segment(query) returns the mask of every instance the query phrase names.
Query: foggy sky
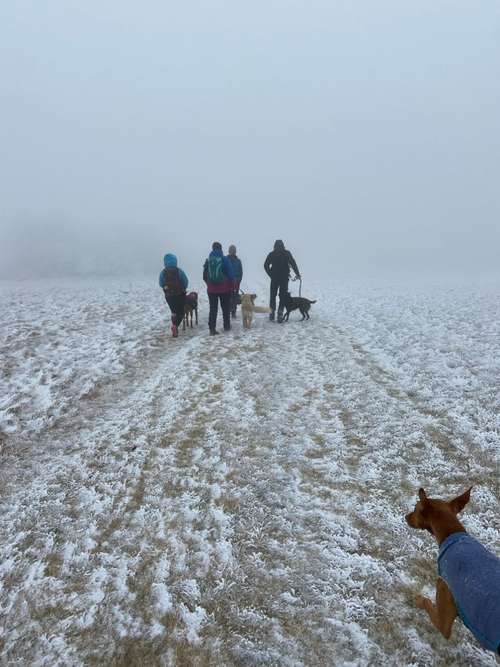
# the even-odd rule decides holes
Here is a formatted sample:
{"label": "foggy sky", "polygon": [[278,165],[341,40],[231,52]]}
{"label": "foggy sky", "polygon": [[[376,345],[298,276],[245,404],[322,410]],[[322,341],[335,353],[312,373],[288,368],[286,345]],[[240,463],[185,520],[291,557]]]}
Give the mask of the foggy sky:
{"label": "foggy sky", "polygon": [[378,270],[455,271],[471,274],[497,270],[500,232],[500,5],[497,0],[403,2],[399,0],[275,0],[194,2],[111,0],[5,0],[0,7],[0,277],[80,273],[157,272],[164,253],[173,250],[187,269],[198,272],[213,240],[236,244],[247,266],[258,272],[275,239],[282,238],[295,255],[305,275],[317,276]]}

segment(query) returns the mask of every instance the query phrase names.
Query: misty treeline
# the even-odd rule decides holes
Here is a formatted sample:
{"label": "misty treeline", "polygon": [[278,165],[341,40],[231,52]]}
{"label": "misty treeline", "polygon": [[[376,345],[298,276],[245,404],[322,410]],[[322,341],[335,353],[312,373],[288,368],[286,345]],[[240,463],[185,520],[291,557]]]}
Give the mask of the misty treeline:
{"label": "misty treeline", "polygon": [[64,220],[45,219],[41,221],[22,220],[4,226],[0,233],[0,277],[5,279],[63,277],[151,274],[156,271],[156,266],[160,264],[165,245],[165,233],[142,225],[116,224],[110,227],[97,224],[74,224]]}

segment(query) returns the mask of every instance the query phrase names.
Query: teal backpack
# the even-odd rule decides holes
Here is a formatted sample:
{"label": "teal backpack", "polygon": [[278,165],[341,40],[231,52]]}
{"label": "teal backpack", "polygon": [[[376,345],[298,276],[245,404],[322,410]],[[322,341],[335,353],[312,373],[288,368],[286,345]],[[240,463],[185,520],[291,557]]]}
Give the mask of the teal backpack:
{"label": "teal backpack", "polygon": [[223,270],[223,257],[219,256],[210,256],[208,260],[208,276],[209,282],[214,283],[221,283],[225,281],[225,276]]}

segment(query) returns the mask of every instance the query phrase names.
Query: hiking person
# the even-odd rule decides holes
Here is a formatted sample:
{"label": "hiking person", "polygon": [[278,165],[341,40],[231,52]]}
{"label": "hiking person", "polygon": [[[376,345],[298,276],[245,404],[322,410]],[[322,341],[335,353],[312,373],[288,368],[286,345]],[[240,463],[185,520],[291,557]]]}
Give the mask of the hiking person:
{"label": "hiking person", "polygon": [[235,245],[229,245],[227,258],[231,264],[234,276],[234,282],[231,300],[231,314],[232,318],[236,318],[236,312],[240,286],[243,274],[242,262],[236,255],[237,250]]}
{"label": "hiking person", "polygon": [[186,295],[186,289],[188,285],[188,279],[186,275],[177,265],[177,257],[173,254],[169,253],[164,256],[164,268],[161,272],[159,278],[159,285],[163,289],[166,301],[171,311],[171,330],[173,338],[178,336],[178,328],[182,322],[184,315],[184,310]]}
{"label": "hiking person", "polygon": [[276,302],[277,293],[279,289],[278,323],[283,321],[283,311],[287,297],[290,272],[290,268],[294,271],[296,278],[300,279],[300,273],[296,263],[290,251],[286,250],[282,240],[276,240],[274,244],[274,249],[268,255],[264,264],[264,268],[266,272],[271,279],[270,290],[270,300],[269,304],[271,311],[269,318],[273,322],[275,318]]}
{"label": "hiking person", "polygon": [[223,326],[225,331],[229,331],[231,327],[230,319],[231,297],[234,286],[234,275],[230,261],[224,256],[220,242],[214,242],[212,245],[212,251],[205,262],[203,269],[203,279],[207,285],[207,291],[209,302],[209,325],[210,335],[217,335],[216,325],[218,310],[219,299],[220,301],[223,317]]}

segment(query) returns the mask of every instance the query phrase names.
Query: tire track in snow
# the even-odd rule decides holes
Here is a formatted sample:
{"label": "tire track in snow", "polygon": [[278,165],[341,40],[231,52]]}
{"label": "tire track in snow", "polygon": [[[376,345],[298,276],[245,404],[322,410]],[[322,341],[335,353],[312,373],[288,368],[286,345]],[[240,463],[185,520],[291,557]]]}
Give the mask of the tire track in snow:
{"label": "tire track in snow", "polygon": [[[116,403],[116,386],[105,404],[112,406],[88,428],[74,434],[72,442],[70,427],[65,435],[70,439],[70,443],[61,442],[45,451],[41,449],[34,453],[41,481],[35,480],[29,487],[18,487],[17,497],[11,496],[2,520],[6,534],[28,535],[27,540],[17,541],[11,547],[13,568],[9,575],[14,584],[6,608],[12,615],[26,604],[36,606],[37,598],[55,597],[43,588],[49,572],[52,585],[57,586],[58,568],[65,580],[68,608],[75,618],[88,616],[89,600],[92,596],[92,589],[100,589],[90,574],[100,570],[92,556],[109,534],[119,531],[121,522],[127,519],[131,499],[137,498],[146,457],[150,451],[155,432],[149,434],[149,427],[157,421],[158,413],[157,397],[161,396],[164,380],[156,368],[153,376],[145,379],[134,394],[127,396],[121,387],[119,392],[123,394],[121,402]],[[191,347],[185,345],[174,358],[173,365],[167,359],[166,370],[179,374],[182,370]],[[39,589],[32,579],[23,588],[23,577],[29,562],[38,568]],[[54,632],[55,621],[49,609],[43,616],[43,626]],[[41,632],[38,622],[32,626],[34,636]],[[85,590],[84,582],[91,579],[90,592]],[[14,632],[10,638],[14,646],[17,638]],[[60,590],[56,597],[64,599],[64,591]],[[78,603],[72,599],[75,593],[79,596]],[[163,415],[167,405],[162,401]],[[62,507],[66,515],[59,515]],[[78,559],[71,558],[76,551]]]}

